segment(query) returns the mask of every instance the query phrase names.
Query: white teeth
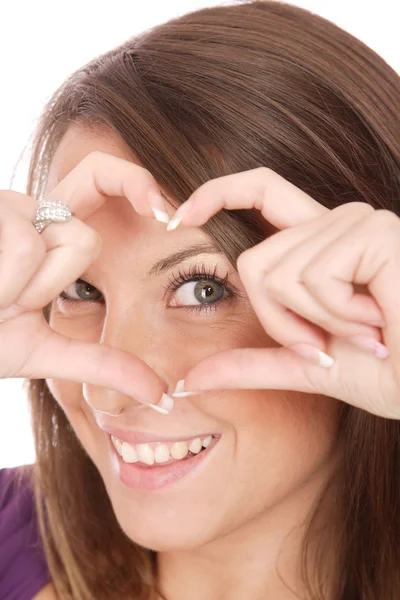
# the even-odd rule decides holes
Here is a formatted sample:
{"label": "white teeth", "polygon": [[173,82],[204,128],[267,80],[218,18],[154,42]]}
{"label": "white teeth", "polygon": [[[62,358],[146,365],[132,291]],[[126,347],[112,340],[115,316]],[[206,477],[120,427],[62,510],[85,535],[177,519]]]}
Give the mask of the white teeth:
{"label": "white teeth", "polygon": [[195,454],[199,453],[202,447],[202,443],[200,438],[196,438],[190,443],[189,447],[189,451]]}
{"label": "white teeth", "polygon": [[156,464],[157,463],[162,463],[167,462],[170,458],[170,453],[169,449],[167,445],[163,443],[162,443],[158,445],[157,445],[154,451],[154,456]]}
{"label": "white teeth", "polygon": [[125,462],[130,463],[138,462],[139,459],[136,450],[129,444],[125,442],[122,445],[122,449],[121,451],[122,457]]}
{"label": "white teeth", "polygon": [[122,448],[123,444],[119,439],[115,438],[115,446],[119,454],[122,454]]}
{"label": "white teeth", "polygon": [[188,446],[186,442],[182,441],[181,442],[177,442],[172,445],[170,452],[171,456],[176,459],[181,459],[185,457],[187,455],[188,451]]}
{"label": "white teeth", "polygon": [[138,444],[136,447],[138,455],[139,461],[140,461],[148,465],[153,465],[154,463],[154,453],[152,449],[149,445],[150,444]]}
{"label": "white teeth", "polygon": [[208,436],[203,440],[202,445],[205,448],[207,448],[210,444],[212,440],[212,435]]}
{"label": "white teeth", "polygon": [[156,442],[139,444],[135,445],[124,442],[111,435],[112,442],[118,453],[126,463],[130,463],[141,462],[147,465],[152,465],[155,463],[165,463],[169,461],[171,457],[176,460],[182,460],[187,456],[189,451],[193,454],[198,454],[204,448],[208,448],[214,436],[210,435],[202,439],[198,437],[188,441],[182,441],[167,443]]}

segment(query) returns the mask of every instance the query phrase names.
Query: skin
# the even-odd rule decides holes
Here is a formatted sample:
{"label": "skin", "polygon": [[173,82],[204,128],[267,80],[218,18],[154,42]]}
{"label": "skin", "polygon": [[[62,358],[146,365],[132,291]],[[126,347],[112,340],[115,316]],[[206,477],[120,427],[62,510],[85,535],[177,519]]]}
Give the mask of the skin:
{"label": "skin", "polygon": [[[280,600],[294,598],[279,578],[276,569],[278,559],[280,572],[288,584],[300,590],[298,575],[299,545],[304,531],[302,525],[332,470],[335,461],[339,404],[336,400],[294,392],[263,390],[235,390],[208,392],[198,396],[176,399],[172,414],[165,416],[138,405],[132,397],[124,396],[124,403],[132,408],[129,418],[121,427],[173,437],[213,433],[221,436],[208,461],[177,484],[157,491],[138,492],[125,487],[119,480],[109,436],[99,428],[90,405],[111,412],[121,404],[121,394],[109,389],[52,378],[47,382],[56,400],[61,405],[80,441],[96,466],[104,482],[120,526],[133,541],[158,552],[160,584],[164,593],[175,600],[209,598],[244,600],[271,597]],[[258,320],[237,273],[223,254],[203,254],[188,259],[160,275],[148,277],[147,273],[157,261],[198,241],[206,242],[211,240],[200,228],[184,228],[171,232],[154,219],[138,216],[124,197],[110,199],[84,222],[102,235],[103,243],[101,254],[82,277],[96,288],[92,293],[93,301],[70,306],[54,300],[50,320],[51,327],[68,337],[120,347],[144,360],[168,385],[170,391],[197,362],[213,353],[234,348],[276,346]],[[100,150],[141,165],[133,153],[115,133],[102,130],[91,131],[73,124],[61,141],[51,165],[46,195],[90,152]],[[188,282],[178,291],[168,290],[170,278],[197,266],[205,268],[223,278],[228,274],[228,285],[236,290],[237,296],[215,305],[216,310],[194,312],[179,304],[196,302]],[[71,285],[65,291],[77,298],[77,286]],[[107,422],[118,426],[118,418],[110,417]]]}

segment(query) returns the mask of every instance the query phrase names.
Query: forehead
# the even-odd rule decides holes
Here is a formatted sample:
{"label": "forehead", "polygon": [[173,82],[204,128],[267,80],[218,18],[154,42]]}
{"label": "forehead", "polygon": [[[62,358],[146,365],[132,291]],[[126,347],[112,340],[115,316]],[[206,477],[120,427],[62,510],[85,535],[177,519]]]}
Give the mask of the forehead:
{"label": "forehead", "polygon": [[109,128],[99,126],[90,128],[82,125],[74,124],[67,129],[56,150],[50,165],[45,194],[49,193],[62,179],[90,153],[94,151],[99,151],[112,154],[141,166],[141,163],[129,147],[119,135]]}

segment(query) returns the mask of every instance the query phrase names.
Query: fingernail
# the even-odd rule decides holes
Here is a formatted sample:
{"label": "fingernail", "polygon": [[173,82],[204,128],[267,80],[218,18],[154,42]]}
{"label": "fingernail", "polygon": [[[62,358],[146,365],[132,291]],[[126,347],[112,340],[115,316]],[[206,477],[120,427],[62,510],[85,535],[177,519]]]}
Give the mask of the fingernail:
{"label": "fingernail", "polygon": [[174,406],[174,400],[168,395],[164,393],[163,393],[160,401],[158,405],[161,408],[165,410],[169,413],[171,412]]}
{"label": "fingernail", "polygon": [[390,353],[387,347],[381,343],[372,338],[364,336],[353,336],[348,339],[357,346],[367,351],[372,354],[377,358],[384,359],[388,357]]}
{"label": "fingernail", "polygon": [[196,395],[198,395],[205,392],[199,391],[184,391],[184,379],[183,379],[179,381],[178,381],[177,385],[174,391],[171,395],[174,397],[182,398],[184,397],[188,397]]}
{"label": "fingernail", "polygon": [[174,401],[171,397],[164,393],[163,393],[161,398],[158,404],[148,403],[144,403],[144,406],[151,408],[157,412],[166,415],[170,414],[174,406]]}
{"label": "fingernail", "polygon": [[154,215],[157,221],[164,223],[169,223],[169,216],[166,210],[166,205],[164,199],[160,193],[152,189],[150,189],[148,193],[148,199]]}
{"label": "fingernail", "polygon": [[186,215],[189,209],[192,204],[192,200],[190,199],[189,199],[180,206],[177,210],[173,218],[169,222],[167,226],[167,231],[171,231],[177,228],[181,222],[183,218],[184,215]]}
{"label": "fingernail", "polygon": [[311,360],[316,363],[320,366],[326,368],[330,368],[335,362],[333,358],[319,349],[308,344],[296,344],[288,347],[302,357]]}
{"label": "fingernail", "polygon": [[175,218],[170,220],[167,226],[167,231],[171,231],[176,229],[178,227],[182,220],[181,218]]}

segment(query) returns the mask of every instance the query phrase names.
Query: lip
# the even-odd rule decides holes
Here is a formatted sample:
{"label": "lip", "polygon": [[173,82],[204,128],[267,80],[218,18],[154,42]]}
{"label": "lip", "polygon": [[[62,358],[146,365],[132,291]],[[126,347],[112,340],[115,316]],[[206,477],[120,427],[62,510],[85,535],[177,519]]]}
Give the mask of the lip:
{"label": "lip", "polygon": [[136,491],[143,491],[147,492],[161,490],[170,486],[178,484],[188,475],[202,466],[206,466],[209,458],[218,442],[220,438],[214,438],[209,446],[199,453],[185,460],[178,460],[171,463],[162,464],[157,464],[149,466],[142,463],[126,463],[118,453],[113,444],[109,435],[109,442],[114,456],[118,462],[116,462],[119,479],[123,484]]}
{"label": "lip", "polygon": [[155,433],[130,430],[130,431],[118,428],[105,426],[101,426],[101,429],[107,433],[123,441],[133,444],[150,443],[159,442],[172,443],[180,441],[189,441],[198,437],[204,438],[210,435],[215,437],[219,437],[219,434],[212,432],[200,433],[195,435],[191,434],[186,436],[183,434],[178,437],[176,436],[172,436],[168,437]]}

